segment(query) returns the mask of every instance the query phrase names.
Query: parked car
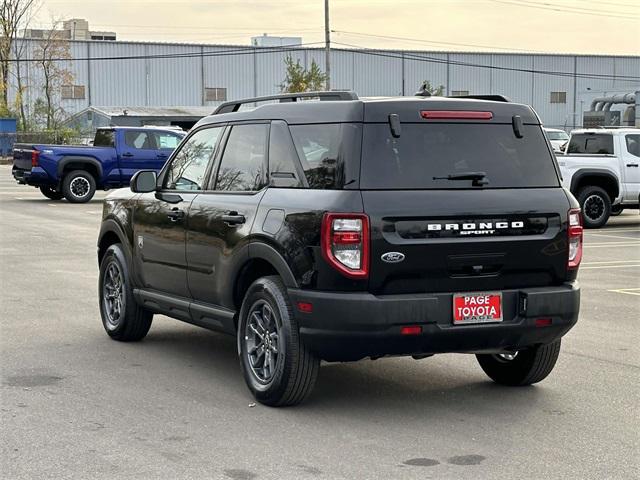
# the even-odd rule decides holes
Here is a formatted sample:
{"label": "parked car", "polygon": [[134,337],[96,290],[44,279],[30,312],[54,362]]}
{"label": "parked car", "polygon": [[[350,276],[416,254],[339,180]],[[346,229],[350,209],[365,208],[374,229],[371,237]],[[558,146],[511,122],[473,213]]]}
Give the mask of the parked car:
{"label": "parked car", "polygon": [[554,152],[562,152],[561,148],[566,144],[569,139],[569,135],[563,130],[550,128],[544,128],[544,131],[551,144],[553,148]]}
{"label": "parked car", "polygon": [[110,127],[97,129],[93,146],[83,146],[28,144],[15,144],[13,150],[13,176],[19,183],[36,187],[48,198],[55,200],[64,198],[73,203],[87,203],[94,195],[97,188],[105,190],[127,186],[133,174],[141,169],[151,169],[159,171],[185,134],[172,129],[154,128]]}
{"label": "parked car", "polygon": [[[408,98],[360,99],[350,91],[286,95],[226,103],[194,127],[160,172],[140,171],[131,179],[131,191],[119,190],[106,197],[98,242],[99,304],[104,329],[111,338],[122,341],[140,340],[148,333],[155,313],[235,336],[245,381],[257,400],[268,405],[293,405],[305,399],[314,385],[321,361],[350,361],[394,355],[410,355],[417,359],[448,352],[476,354],[481,367],[497,384],[527,385],[541,381],[554,369],[562,337],[577,322],[580,296],[576,277],[582,254],[582,225],[577,201],[561,184],[558,168],[535,112],[527,105],[465,98]],[[239,111],[241,104],[277,100],[248,111]],[[297,101],[311,95],[327,101]]]}
{"label": "parked car", "polygon": [[619,213],[624,209],[640,209],[640,129],[634,128],[604,129],[598,128],[574,130],[571,134],[565,153],[557,156],[563,179],[563,183],[577,198],[582,209],[585,228],[598,228],[605,225],[611,214]]}

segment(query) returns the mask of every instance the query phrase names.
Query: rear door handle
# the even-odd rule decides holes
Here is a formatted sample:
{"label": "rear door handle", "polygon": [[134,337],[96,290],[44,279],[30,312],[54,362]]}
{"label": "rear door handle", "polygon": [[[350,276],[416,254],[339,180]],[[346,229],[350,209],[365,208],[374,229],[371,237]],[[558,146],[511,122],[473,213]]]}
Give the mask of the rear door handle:
{"label": "rear door handle", "polygon": [[128,152],[126,152],[121,154],[122,157],[133,157],[134,155],[135,154]]}
{"label": "rear door handle", "polygon": [[625,165],[628,167],[639,167],[640,164],[636,163],[629,163]]}
{"label": "rear door handle", "polygon": [[169,155],[162,153],[157,154],[157,157],[160,158],[167,158],[168,156]]}
{"label": "rear door handle", "polygon": [[223,222],[230,226],[239,225],[244,224],[246,220],[244,215],[238,214],[238,212],[233,211],[221,216]]}
{"label": "rear door handle", "polygon": [[173,208],[167,215],[169,219],[173,222],[177,222],[182,220],[184,217],[184,211],[177,208]]}

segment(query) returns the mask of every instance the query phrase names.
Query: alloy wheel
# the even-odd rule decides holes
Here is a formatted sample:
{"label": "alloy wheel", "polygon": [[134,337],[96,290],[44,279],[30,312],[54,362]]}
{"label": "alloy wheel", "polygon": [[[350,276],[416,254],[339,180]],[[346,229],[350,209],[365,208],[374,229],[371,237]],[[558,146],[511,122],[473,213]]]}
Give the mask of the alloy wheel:
{"label": "alloy wheel", "polygon": [[72,179],[70,183],[69,188],[72,194],[77,198],[82,198],[86,196],[89,192],[91,188],[90,182],[86,178],[82,177],[77,177]]}
{"label": "alloy wheel", "polygon": [[605,212],[605,203],[600,195],[593,194],[589,196],[585,199],[583,208],[585,216],[589,218],[591,221],[596,222],[604,216]]}
{"label": "alloy wheel", "polygon": [[272,380],[277,370],[278,363],[281,357],[280,352],[281,325],[280,320],[269,304],[263,300],[259,300],[251,307],[244,332],[245,350],[251,371],[255,377],[260,383],[267,384]]}
{"label": "alloy wheel", "polygon": [[103,300],[104,310],[109,328],[114,329],[118,326],[121,320],[124,306],[124,292],[123,277],[121,269],[117,262],[113,261],[106,268],[103,281]]}

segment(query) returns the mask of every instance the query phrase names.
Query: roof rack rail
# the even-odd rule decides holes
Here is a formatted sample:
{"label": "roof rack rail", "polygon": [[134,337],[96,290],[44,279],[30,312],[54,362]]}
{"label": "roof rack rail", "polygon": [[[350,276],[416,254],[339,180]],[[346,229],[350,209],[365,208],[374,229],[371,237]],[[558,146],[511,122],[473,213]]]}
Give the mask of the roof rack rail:
{"label": "roof rack rail", "polygon": [[473,99],[493,101],[504,102],[512,102],[508,97],[501,95],[464,95],[462,96],[448,96],[448,98],[460,98]]}
{"label": "roof rack rail", "polygon": [[300,99],[307,98],[317,98],[322,101],[341,101],[358,100],[357,93],[350,91],[319,91],[317,92],[309,92],[289,93],[273,95],[230,101],[221,104],[214,110],[213,115],[225,113],[237,112],[242,104],[247,104],[273,100],[277,100],[282,103],[291,102],[296,102]]}

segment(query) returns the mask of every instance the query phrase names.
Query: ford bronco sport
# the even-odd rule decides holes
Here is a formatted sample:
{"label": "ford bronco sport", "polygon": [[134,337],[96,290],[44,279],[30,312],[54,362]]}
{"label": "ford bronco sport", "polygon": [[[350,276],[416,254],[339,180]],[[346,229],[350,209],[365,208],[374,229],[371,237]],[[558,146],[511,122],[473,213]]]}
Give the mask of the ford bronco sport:
{"label": "ford bronco sport", "polygon": [[350,91],[283,95],[225,103],[199,122],[177,148],[161,172],[140,171],[131,179],[131,191],[112,192],[106,199],[98,244],[100,312],[108,336],[121,341],[138,341],[147,334],[154,314],[163,314],[202,327],[235,335],[241,367],[248,387],[258,401],[268,405],[293,405],[305,399],[315,383],[321,361],[350,361],[394,355],[426,356],[450,352],[475,354],[486,375],[502,385],[528,385],[544,379],[556,364],[562,336],[578,321],[579,289],[576,278],[582,254],[582,223],[577,201],[561,184],[558,167],[534,110],[499,98],[392,98],[360,99]]}

